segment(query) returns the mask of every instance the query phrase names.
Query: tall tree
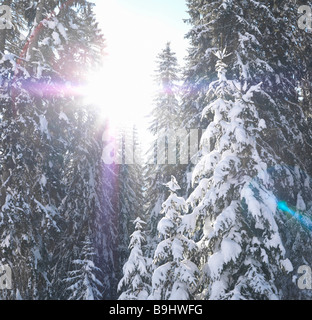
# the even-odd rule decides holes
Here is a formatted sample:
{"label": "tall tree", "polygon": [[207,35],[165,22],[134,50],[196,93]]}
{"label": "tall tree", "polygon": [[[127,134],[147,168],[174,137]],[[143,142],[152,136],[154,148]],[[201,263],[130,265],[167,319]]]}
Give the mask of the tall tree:
{"label": "tall tree", "polygon": [[[187,113],[194,109],[193,115],[183,117],[189,121],[197,122],[204,107],[211,103],[211,95],[206,94],[209,84],[217,78],[217,72],[213,71],[216,61],[213,52],[226,47],[232,54],[226,58],[227,70],[227,75],[232,79],[239,82],[238,88],[249,88],[262,83],[261,90],[253,93],[254,97],[253,101],[260,119],[264,120],[267,128],[260,133],[261,141],[271,147],[271,153],[276,165],[266,162],[268,166],[268,171],[273,182],[274,196],[285,201],[294,208],[303,193],[303,202],[308,211],[312,199],[309,193],[311,186],[309,175],[310,170],[309,157],[305,152],[299,152],[298,147],[304,145],[306,152],[310,153],[309,122],[304,113],[304,108],[298,94],[298,86],[305,71],[307,59],[297,52],[308,48],[306,39],[303,35],[298,33],[298,28],[294,28],[297,24],[297,4],[281,1],[268,2],[264,1],[256,2],[224,1],[206,2],[188,0],[188,6],[192,28],[188,35],[191,43],[185,75],[185,81],[182,109]],[[286,229],[282,227],[285,221],[294,223],[293,217],[289,219],[279,211],[276,221],[281,229],[280,235],[283,240],[288,257],[292,257],[292,262],[297,261],[294,268],[303,263],[306,252],[294,258],[290,243],[287,239],[299,238],[309,240],[309,236],[302,225],[297,228]],[[202,139],[202,148],[199,154],[203,156],[215,148],[218,143],[218,136],[206,133]],[[205,123],[214,122],[215,114],[207,109]],[[291,289],[285,290],[283,294],[287,295],[290,291],[300,294],[293,284]],[[286,175],[294,184],[284,182]],[[204,230],[199,227],[198,235]]]}
{"label": "tall tree", "polygon": [[122,278],[122,268],[126,262],[130,254],[129,245],[130,236],[134,231],[133,221],[138,217],[143,218],[144,196],[144,183],[141,151],[137,129],[134,125],[132,128],[124,128],[121,132],[122,137],[120,155],[123,164],[119,164],[118,175],[118,219],[117,223],[118,227],[118,266],[120,270],[119,273],[118,278]]}
{"label": "tall tree", "polygon": [[[161,210],[161,205],[165,199],[166,195],[166,191],[164,185],[170,178],[171,174],[175,174],[179,178],[178,152],[174,152],[175,159],[169,159],[169,144],[171,143],[170,148],[176,145],[176,141],[168,141],[175,138],[176,131],[179,127],[180,123],[180,117],[178,96],[179,92],[179,70],[176,56],[171,48],[170,43],[167,43],[165,48],[157,57],[157,68],[155,78],[158,88],[158,92],[155,99],[155,106],[151,114],[151,120],[150,131],[155,137],[154,141],[149,153],[148,164],[145,169],[146,183],[146,198],[148,202],[146,211],[150,218],[149,222],[150,226],[150,237],[154,240],[148,241],[153,245],[157,236],[157,225],[159,221],[159,213]],[[151,253],[156,248],[151,248]]]}
{"label": "tall tree", "polygon": [[[75,8],[72,7],[73,1],[40,1],[29,3],[26,9],[24,1],[12,1],[10,5],[25,11],[24,20],[18,19],[17,33],[29,28],[29,36],[23,44],[22,36],[13,38],[10,31],[6,32],[5,41],[1,40],[3,54],[1,62],[3,89],[1,109],[1,183],[1,247],[3,263],[8,263],[12,269],[14,281],[12,294],[6,298],[40,299],[63,298],[59,283],[66,271],[72,267],[83,248],[83,239],[92,234],[90,238],[97,253],[98,261],[102,268],[103,297],[110,297],[111,284],[104,279],[111,279],[114,262],[112,250],[114,243],[113,212],[109,216],[103,213],[103,208],[110,209],[108,203],[113,194],[109,195],[108,182],[102,179],[105,170],[101,162],[102,143],[96,123],[98,111],[88,110],[81,99],[75,95],[75,86],[79,86],[85,81],[87,71],[100,61],[103,44],[103,39],[94,17],[91,4],[87,1],[75,1]],[[68,251],[71,240],[76,250]],[[80,130],[90,133],[86,138]],[[81,193],[77,193],[77,186],[81,186]],[[88,206],[74,207],[82,203]],[[63,253],[67,261],[61,259]],[[82,144],[87,149],[81,150]],[[88,218],[94,219],[89,224]],[[90,210],[90,216],[85,210]]]}
{"label": "tall tree", "polygon": [[[262,93],[261,84],[255,86],[241,85],[239,81],[227,80],[224,60],[229,56],[219,50],[216,54],[219,60],[216,67],[219,79],[211,84],[208,94],[211,102],[204,110],[203,114],[211,113],[215,116],[203,136],[202,141],[203,156],[193,172],[193,179],[199,184],[188,201],[194,206],[193,215],[202,231],[202,238],[199,244],[201,248],[201,267],[203,279],[200,294],[200,298],[221,299],[271,299],[282,298],[284,294],[278,291],[279,278],[284,277],[283,272],[293,272],[293,267],[287,256],[277,221],[279,211],[277,191],[280,183],[287,188],[294,187],[289,180],[294,178],[294,174],[279,160],[275,160],[275,152],[263,141],[262,136],[267,127],[264,120],[260,117],[254,102],[255,92]],[[275,176],[269,173],[268,168],[273,168],[277,171],[280,179],[277,185]],[[216,136],[216,141],[213,147],[206,142]],[[194,226],[195,222],[190,219],[189,223]]]}

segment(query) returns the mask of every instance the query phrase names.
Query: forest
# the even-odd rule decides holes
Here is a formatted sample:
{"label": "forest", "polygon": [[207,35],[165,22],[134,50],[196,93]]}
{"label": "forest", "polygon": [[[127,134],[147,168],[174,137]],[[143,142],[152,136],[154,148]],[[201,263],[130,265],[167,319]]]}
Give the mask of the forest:
{"label": "forest", "polygon": [[312,250],[312,19],[312,1],[290,0],[186,0],[188,33],[184,35],[190,44],[182,68],[170,43],[166,41],[155,58],[157,67],[153,76],[158,88],[149,118],[149,132],[153,138],[146,153],[142,145],[142,139],[135,125],[113,129],[108,116],[103,115],[103,107],[87,102],[84,95],[88,74],[99,68],[106,50],[105,30],[101,29],[96,17],[96,6],[89,0],[3,0],[0,4],[0,300],[312,300],[311,282]]}

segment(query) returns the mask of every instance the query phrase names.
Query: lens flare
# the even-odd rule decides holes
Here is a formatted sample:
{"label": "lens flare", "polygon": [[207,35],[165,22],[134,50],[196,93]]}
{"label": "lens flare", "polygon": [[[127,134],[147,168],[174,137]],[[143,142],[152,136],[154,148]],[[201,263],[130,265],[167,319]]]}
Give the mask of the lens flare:
{"label": "lens flare", "polygon": [[309,230],[312,231],[312,223],[311,219],[304,215],[296,211],[289,207],[286,201],[277,201],[277,208],[281,211],[289,214],[295,219],[302,225]]}

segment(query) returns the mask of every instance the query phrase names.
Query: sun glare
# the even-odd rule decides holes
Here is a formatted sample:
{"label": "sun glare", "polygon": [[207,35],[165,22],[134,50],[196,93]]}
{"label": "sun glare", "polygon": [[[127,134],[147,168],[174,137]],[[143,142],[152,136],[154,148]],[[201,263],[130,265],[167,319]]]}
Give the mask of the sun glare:
{"label": "sun glare", "polygon": [[163,15],[154,17],[154,11],[146,12],[142,6],[143,1],[135,1],[136,6],[131,5],[125,0],[108,0],[102,1],[96,0],[96,14],[106,40],[106,55],[103,59],[103,68],[89,75],[89,83],[84,93],[88,102],[97,105],[101,108],[103,117],[107,118],[115,127],[136,125],[137,129],[142,133],[143,139],[150,139],[148,128],[149,120],[147,116],[152,111],[154,95],[157,89],[153,77],[156,66],[155,62],[156,57],[167,41],[172,41],[175,47],[183,57],[186,46],[183,29],[174,25],[162,19]]}
{"label": "sun glare", "polygon": [[[129,70],[126,70],[126,74],[122,74],[124,69],[119,69],[114,67],[115,63],[111,61],[109,64],[104,65],[103,69],[100,70],[89,75],[88,83],[85,89],[84,95],[87,103],[98,106],[102,111],[102,115],[116,125],[131,125],[135,124],[138,126],[142,125],[142,121],[145,121],[148,110],[149,97],[143,93],[149,93],[153,90],[148,82],[143,83],[139,72],[129,77]],[[145,95],[147,99],[143,100]]]}

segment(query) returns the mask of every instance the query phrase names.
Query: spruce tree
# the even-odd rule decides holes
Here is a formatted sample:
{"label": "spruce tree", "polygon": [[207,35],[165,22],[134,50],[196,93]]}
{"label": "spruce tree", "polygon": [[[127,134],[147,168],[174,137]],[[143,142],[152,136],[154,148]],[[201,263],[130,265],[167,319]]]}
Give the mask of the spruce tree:
{"label": "spruce tree", "polygon": [[102,298],[101,289],[102,285],[101,281],[97,279],[97,274],[102,270],[95,266],[94,259],[95,254],[94,250],[92,246],[92,242],[88,238],[83,242],[81,246],[82,248],[79,252],[79,257],[72,262],[77,267],[73,270],[68,272],[68,277],[64,281],[66,284],[66,290],[68,294],[68,300],[99,300]]}
{"label": "spruce tree", "polygon": [[132,222],[135,226],[135,230],[131,236],[129,247],[131,251],[128,259],[123,267],[123,276],[119,283],[118,287],[118,291],[122,292],[118,300],[146,300],[150,292],[150,278],[148,265],[148,259],[144,255],[144,250],[143,246],[146,241],[146,236],[142,226],[146,224],[141,218],[137,218]]}
{"label": "spruce tree", "polygon": [[[232,54],[226,58],[228,77],[239,82],[238,88],[249,88],[262,83],[260,91],[255,90],[253,102],[260,118],[264,120],[267,128],[260,133],[261,140],[270,150],[275,163],[263,160],[268,166],[267,170],[272,182],[272,191],[278,202],[283,200],[294,209],[300,197],[308,211],[311,204],[310,190],[311,186],[309,155],[310,148],[309,119],[304,113],[302,97],[298,96],[298,85],[301,81],[302,76],[306,74],[307,59],[301,53],[308,49],[306,37],[298,33],[297,24],[297,4],[280,1],[269,2],[265,1],[256,2],[218,1],[209,3],[190,0],[188,4],[192,28],[188,35],[191,42],[185,76],[184,96],[182,106],[186,113],[195,109],[193,118],[198,120],[203,109],[211,103],[211,95],[206,94],[209,83],[217,79],[217,72],[213,72],[216,61],[213,52],[225,46]],[[309,234],[301,224],[296,223],[294,218],[278,209],[276,217],[286,254],[294,264],[294,271],[306,258],[308,249],[303,250],[301,254],[294,254],[290,239],[305,239],[309,241]],[[213,150],[218,142],[217,136],[211,133],[202,138],[202,149],[198,155],[204,157],[205,153]],[[280,283],[288,281],[289,287],[282,292],[281,297],[294,296],[294,292],[302,297],[295,283],[290,284],[291,275],[283,274]],[[205,115],[205,123],[214,122],[215,113],[208,111]],[[296,224],[298,228],[284,228],[285,221],[289,224]],[[199,227],[197,240],[204,228]],[[304,153],[298,150],[299,146],[304,146]],[[192,109],[192,105],[198,107]],[[189,121],[190,117],[184,117]],[[204,188],[204,182],[200,182]]]}
{"label": "spruce tree", "polygon": [[144,182],[143,173],[142,158],[137,129],[134,125],[133,128],[125,128],[121,130],[122,136],[120,155],[123,163],[119,165],[118,174],[118,219],[117,223],[118,227],[118,266],[120,270],[118,278],[121,278],[122,268],[129,256],[129,242],[130,236],[134,231],[133,222],[137,216],[143,218],[144,196]]}
{"label": "spruce tree", "polygon": [[[111,284],[104,280],[113,277],[114,253],[114,213],[103,214],[103,208],[110,209],[108,203],[115,193],[109,194],[109,183],[103,179],[105,169],[101,164],[102,141],[97,125],[98,111],[89,111],[82,100],[76,96],[73,88],[78,87],[84,83],[87,71],[99,62],[103,45],[103,38],[95,21],[92,5],[87,1],[76,1],[74,8],[71,1],[49,1],[41,0],[28,5],[23,1],[9,1],[13,9],[16,35],[28,29],[30,35],[23,43],[22,36],[13,37],[11,29],[1,35],[1,82],[3,90],[1,97],[1,198],[1,261],[11,266],[14,279],[12,292],[5,298],[41,299],[64,298],[61,281],[83,249],[83,239],[93,232],[92,242],[97,251],[98,262],[103,268],[100,278],[106,289],[102,288],[103,296],[110,297]],[[90,210],[93,220],[90,224],[86,223],[87,219],[86,210]],[[77,142],[89,149],[90,155],[84,152]],[[75,204],[87,201],[87,206],[75,207]],[[70,251],[72,242],[76,250]],[[84,129],[88,136],[79,133]],[[81,185],[81,194],[76,188]]]}
{"label": "spruce tree", "polygon": [[[195,168],[192,176],[198,185],[188,201],[195,207],[193,214],[199,226],[203,225],[203,236],[199,243],[202,252],[200,262],[203,279],[199,297],[214,299],[276,299],[284,297],[278,290],[278,283],[283,274],[293,271],[293,266],[286,256],[286,252],[277,223],[279,210],[277,198],[274,192],[278,187],[268,169],[274,167],[284,175],[283,185],[290,187],[288,180],[293,174],[281,162],[277,163],[274,151],[262,140],[262,136],[267,127],[265,121],[261,119],[253,100],[256,92],[261,93],[261,84],[255,86],[241,85],[239,81],[227,80],[226,75],[227,66],[224,61],[228,56],[223,50],[216,53],[218,60],[216,67],[219,79],[211,84],[208,94],[211,102],[203,111],[203,115],[211,112],[214,116],[214,121],[210,123],[202,138],[202,158]],[[217,141],[212,148],[208,141],[215,136]]]}
{"label": "spruce tree", "polygon": [[180,123],[179,100],[178,102],[179,88],[179,70],[176,56],[172,50],[170,43],[167,43],[165,48],[157,57],[157,68],[155,78],[158,88],[158,92],[155,99],[155,106],[151,114],[151,120],[150,131],[155,138],[148,155],[148,164],[145,169],[146,189],[146,198],[148,202],[146,207],[146,211],[150,218],[149,222],[150,226],[150,234],[151,252],[154,251],[153,245],[157,235],[157,225],[159,221],[159,213],[161,210],[161,206],[166,197],[166,191],[163,185],[170,179],[171,174],[176,175],[179,179],[179,166],[177,161],[178,157],[178,152],[172,164],[168,158],[168,153],[169,139],[175,139],[176,130],[179,128]]}
{"label": "spruce tree", "polygon": [[186,204],[184,198],[177,196],[176,191],[181,189],[173,175],[170,180],[166,185],[170,192],[168,199],[163,203],[161,213],[165,215],[159,222],[158,226],[158,230],[163,239],[157,246],[154,256],[154,262],[157,266],[153,273],[152,280],[152,293],[149,299],[160,300],[188,300],[192,298],[192,294],[197,283],[197,274],[198,270],[196,266],[191,260],[196,253],[196,243],[183,235],[183,228],[181,228],[182,216],[186,209]]}

